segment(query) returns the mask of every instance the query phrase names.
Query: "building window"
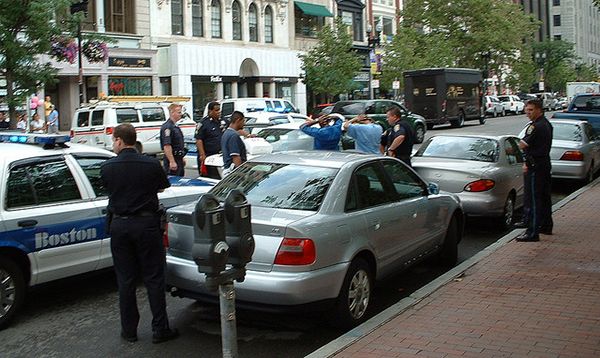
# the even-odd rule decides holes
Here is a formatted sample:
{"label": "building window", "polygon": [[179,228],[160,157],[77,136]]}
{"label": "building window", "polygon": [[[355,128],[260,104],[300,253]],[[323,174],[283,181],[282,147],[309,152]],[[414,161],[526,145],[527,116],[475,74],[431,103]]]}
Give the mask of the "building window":
{"label": "building window", "polygon": [[352,12],[342,11],[342,21],[346,26],[347,24],[347,30],[351,37],[354,39],[354,30],[353,21],[354,17]]}
{"label": "building window", "polygon": [[152,77],[129,77],[113,76],[109,76],[108,82],[109,88],[109,95],[152,95]]}
{"label": "building window", "polygon": [[273,14],[272,10],[270,6],[265,7],[264,20],[264,29],[265,43],[273,43]]}
{"label": "building window", "polygon": [[172,32],[173,35],[183,35],[183,5],[181,0],[171,0],[171,10]]}
{"label": "building window", "polygon": [[105,12],[106,30],[107,32],[126,33],[135,33],[134,3],[134,0],[105,0]]}
{"label": "building window", "polygon": [[394,19],[385,17],[382,19],[383,29],[382,34],[384,37],[382,38],[387,38],[388,41],[391,41],[393,36],[393,20]]}
{"label": "building window", "polygon": [[203,37],[203,13],[202,0],[192,0],[192,32],[193,36],[199,37]]}
{"label": "building window", "polygon": [[233,40],[242,40],[242,28],[241,13],[241,9],[239,4],[236,0],[232,4],[232,22],[233,36]]}
{"label": "building window", "polygon": [[304,13],[297,8],[295,8],[295,34],[300,36],[316,38],[318,33],[323,27],[325,23],[325,18],[320,16],[314,16],[308,15]]}
{"label": "building window", "polygon": [[221,5],[219,0],[212,0],[211,5],[211,38],[222,38],[221,27]]}
{"label": "building window", "polygon": [[560,0],[553,0],[553,6],[560,6]]}
{"label": "building window", "polygon": [[562,40],[562,35],[554,35],[554,40]]}
{"label": "building window", "polygon": [[249,34],[249,40],[253,42],[258,42],[258,32],[257,13],[257,9],[255,4],[251,4],[249,8],[248,18]]}
{"label": "building window", "polygon": [[172,95],[171,78],[169,77],[160,77],[159,82],[160,80],[160,95]]}
{"label": "building window", "polygon": [[553,15],[553,25],[556,26],[561,26],[561,16],[559,15]]}
{"label": "building window", "polygon": [[362,16],[362,12],[356,12],[354,13],[353,32],[353,40],[356,41],[363,41],[363,27],[362,22],[363,24]]}

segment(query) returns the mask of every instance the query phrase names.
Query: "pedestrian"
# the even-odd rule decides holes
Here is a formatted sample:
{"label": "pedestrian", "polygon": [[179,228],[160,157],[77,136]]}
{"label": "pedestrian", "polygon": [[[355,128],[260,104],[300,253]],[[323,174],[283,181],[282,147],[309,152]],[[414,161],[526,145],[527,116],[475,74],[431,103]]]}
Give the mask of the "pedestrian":
{"label": "pedestrian", "polygon": [[47,119],[47,129],[48,133],[53,134],[58,134],[59,132],[58,127],[59,129],[59,113],[56,109],[54,105],[53,104],[49,106],[51,111]]}
{"label": "pedestrian", "polygon": [[170,186],[169,182],[157,159],[138,153],[135,147],[136,139],[136,129],[130,124],[119,124],[113,131],[113,150],[118,156],[105,162],[101,167],[101,177],[109,195],[108,210],[108,229],[111,239],[111,249],[118,285],[121,322],[121,338],[134,343],[137,339],[137,328],[140,318],[136,300],[136,283],[140,275],[147,290],[149,304],[152,314],[153,343],[159,343],[178,337],[177,329],[170,329],[166,310],[165,287],[165,251],[162,240],[162,231],[160,227],[161,216],[157,193]]}
{"label": "pedestrian", "polygon": [[525,193],[524,203],[525,207],[525,216],[524,221],[527,225],[527,230],[517,237],[516,241],[527,242],[539,241],[539,233],[551,235],[553,229],[551,193],[551,166],[550,153],[553,135],[553,127],[544,115],[542,99],[532,99],[526,102],[525,112],[530,121],[523,137],[519,143],[519,147],[525,152],[525,161],[523,165]]}
{"label": "pedestrian", "polygon": [[379,124],[374,123],[372,119],[365,115],[361,114],[348,121],[343,124],[343,128],[346,130],[347,134],[355,140],[355,148],[361,152],[375,154],[380,154],[380,149],[379,147],[383,129]]}
{"label": "pedestrian", "polygon": [[[329,115],[321,116],[314,120],[310,119],[300,126],[302,132],[314,138],[314,150],[330,150],[339,151],[339,144],[342,133],[342,124],[344,117],[338,114],[331,114]],[[315,124],[319,124],[319,128],[313,127]]]}
{"label": "pedestrian", "polygon": [[[221,123],[220,116],[220,103],[213,101],[208,104],[208,115],[201,120],[197,125],[195,134],[196,144],[198,151],[198,155],[197,160],[199,173],[202,177],[202,167],[207,157],[221,152],[221,140],[223,132],[228,126],[225,122]],[[219,179],[221,178],[217,167],[211,166],[207,166],[205,176],[215,179]]]}
{"label": "pedestrian", "polygon": [[30,131],[33,133],[45,133],[46,129],[46,124],[44,120],[42,120],[38,113],[34,113],[32,120],[30,124]]}
{"label": "pedestrian", "polygon": [[47,95],[46,97],[45,95],[44,108],[44,112],[46,121],[52,111],[51,106],[53,106],[53,104],[51,100],[51,96]]}
{"label": "pedestrian", "polygon": [[20,114],[19,113],[18,119],[17,126],[16,126],[18,130],[22,132],[26,132],[27,126],[27,119],[24,113]]}
{"label": "pedestrian", "polygon": [[182,105],[174,103],[168,106],[169,114],[169,119],[161,126],[160,133],[160,145],[164,154],[163,163],[165,171],[170,175],[180,176],[184,176],[185,165],[184,158],[185,154],[184,137],[180,128],[176,125],[182,116]]}
{"label": "pedestrian", "polygon": [[6,130],[10,128],[10,121],[8,117],[6,116],[4,111],[0,111],[0,130]]}
{"label": "pedestrian", "polygon": [[386,111],[387,121],[390,126],[383,134],[381,137],[380,153],[399,159],[409,166],[411,166],[411,156],[415,135],[409,123],[402,119],[402,115],[400,109],[396,107],[391,107]]}
{"label": "pedestrian", "polygon": [[240,136],[240,131],[244,128],[245,120],[244,114],[238,111],[234,111],[230,118],[230,124],[223,134],[221,140],[221,146],[223,154],[223,176],[225,176],[233,170],[243,164],[247,159],[246,148]]}

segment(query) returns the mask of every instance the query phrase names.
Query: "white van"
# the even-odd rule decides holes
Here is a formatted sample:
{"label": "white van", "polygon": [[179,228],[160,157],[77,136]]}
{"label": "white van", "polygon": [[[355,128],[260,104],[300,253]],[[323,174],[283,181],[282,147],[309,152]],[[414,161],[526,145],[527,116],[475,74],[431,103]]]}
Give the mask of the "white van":
{"label": "white van", "polygon": [[[279,98],[255,98],[252,97],[248,98],[234,98],[224,99],[219,102],[221,106],[221,119],[228,119],[234,111],[239,111],[245,114],[249,112],[263,111],[267,112],[290,113],[290,112],[299,113],[299,111],[290,101]],[[208,104],[204,108],[203,117],[208,116]]]}
{"label": "white van", "polygon": [[[167,96],[110,96],[93,104],[86,105],[76,110],[73,116],[71,128],[71,142],[89,145],[108,150],[112,150],[112,136],[114,128],[118,125],[124,123],[131,123],[136,129],[137,137],[144,147],[144,153],[154,155],[161,151],[157,140],[161,125],[169,118],[168,106],[173,103],[185,104],[190,101],[189,97]],[[196,123],[190,118],[184,118],[177,123],[185,135],[193,135]]]}

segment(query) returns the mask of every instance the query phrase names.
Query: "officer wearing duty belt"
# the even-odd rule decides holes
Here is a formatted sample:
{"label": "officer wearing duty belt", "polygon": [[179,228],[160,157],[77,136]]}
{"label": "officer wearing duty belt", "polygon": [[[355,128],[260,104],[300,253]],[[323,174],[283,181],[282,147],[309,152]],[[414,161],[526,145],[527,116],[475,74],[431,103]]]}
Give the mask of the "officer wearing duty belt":
{"label": "officer wearing duty belt", "polygon": [[168,175],[183,176],[185,164],[184,159],[185,154],[184,137],[182,131],[176,124],[182,118],[182,105],[178,104],[172,104],[168,106],[170,118],[161,126],[160,133],[160,145],[164,155],[163,162],[164,168]]}

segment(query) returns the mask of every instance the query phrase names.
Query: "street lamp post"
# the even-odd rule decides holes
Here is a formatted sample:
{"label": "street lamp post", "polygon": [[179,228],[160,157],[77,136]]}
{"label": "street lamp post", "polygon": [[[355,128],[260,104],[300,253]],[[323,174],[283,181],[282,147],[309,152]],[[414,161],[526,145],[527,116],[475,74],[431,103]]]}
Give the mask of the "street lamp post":
{"label": "street lamp post", "polygon": [[[369,93],[370,99],[374,99],[374,89],[372,84],[374,77],[376,71],[377,73],[377,58],[376,49],[380,43],[380,36],[382,29],[382,25],[379,21],[375,27],[375,33],[373,33],[371,24],[368,24],[366,29],[368,41],[369,53],[369,63],[370,67],[369,72]],[[373,62],[375,62],[375,71],[373,68]]]}
{"label": "street lamp post", "polygon": [[491,53],[489,51],[482,53],[481,56],[484,61],[483,80],[483,96],[487,96],[487,80],[489,76],[489,61],[491,57]]}
{"label": "street lamp post", "polygon": [[[83,73],[82,50],[82,41],[81,20],[82,19],[78,18],[77,29],[78,51],[78,73],[79,95],[79,101],[80,105],[85,102],[84,96]],[[71,14],[76,14],[82,11],[87,17],[88,7],[88,0],[82,0],[79,2],[71,4],[70,10]]]}
{"label": "street lamp post", "polygon": [[535,54],[535,58],[536,62],[539,66],[539,78],[538,89],[539,91],[543,91],[545,90],[544,77],[544,65],[547,57],[546,52],[536,52]]}

